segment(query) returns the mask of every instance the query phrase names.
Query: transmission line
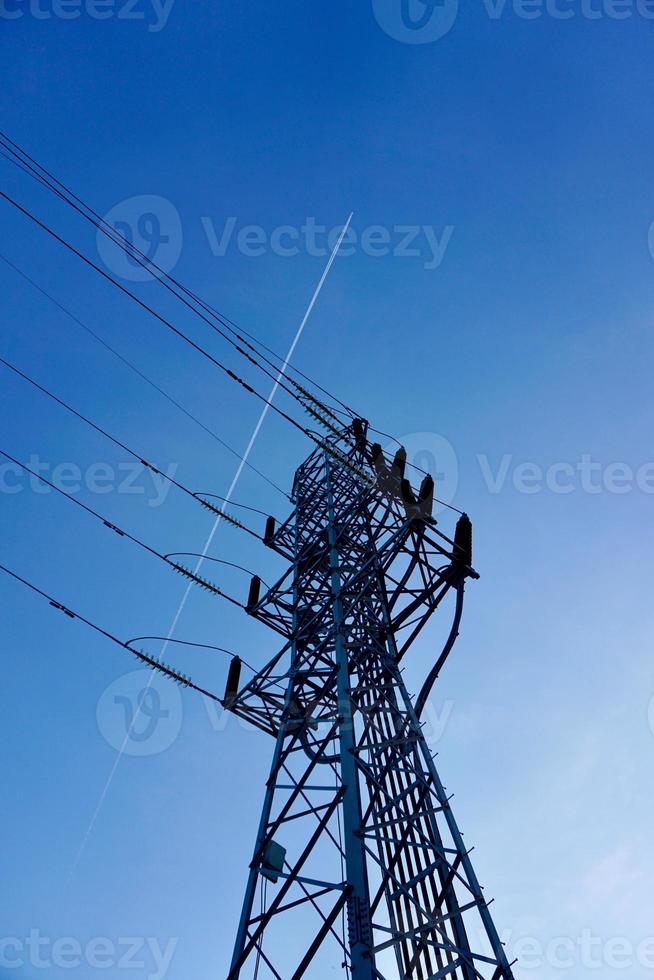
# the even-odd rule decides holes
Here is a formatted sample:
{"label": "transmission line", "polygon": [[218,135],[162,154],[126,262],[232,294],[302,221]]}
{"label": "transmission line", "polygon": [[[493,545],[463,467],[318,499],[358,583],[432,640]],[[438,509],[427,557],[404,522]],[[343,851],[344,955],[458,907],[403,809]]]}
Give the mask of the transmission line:
{"label": "transmission line", "polygon": [[[268,405],[267,398],[167,319],[142,300],[134,293],[85,255],[19,203],[0,190],[0,197],[25,216],[84,262],[131,299],[144,310],[153,316],[168,329],[202,355],[247,392]],[[320,438],[272,402],[269,407],[317,445],[322,446]],[[294,395],[295,400],[300,400]]]}
{"label": "transmission line", "polygon": [[[235,324],[164,270],[122,235],[92,208],[6,134],[0,130],[0,144],[11,156],[6,158],[62,200],[88,221],[146,270],[155,269],[159,274],[154,277],[241,354],[269,377],[274,377],[245,351],[190,303],[190,298],[229,331],[242,343],[277,371],[278,367],[244,338],[249,338],[281,362],[281,356]],[[331,409],[293,379],[288,378],[300,394],[291,391],[283,381],[276,382],[323,426],[330,430],[330,423],[307,404],[307,400],[336,421],[340,421]],[[344,408],[351,419],[357,417],[357,413],[333,394],[296,368],[290,368]],[[138,301],[137,297],[105,274],[66,242],[62,242],[95,268]],[[378,430],[372,430],[398,443],[398,438]],[[406,465],[418,472],[425,474],[423,469],[407,461]],[[321,444],[307,429],[300,427],[317,444]],[[176,290],[180,290],[185,295],[180,295]],[[289,416],[281,412],[289,421]]]}
{"label": "transmission line", "polygon": [[[45,186],[93,225],[145,269],[154,268],[160,273],[155,278],[248,360],[270,377],[275,377],[253,358],[182,296],[175,289],[180,290],[214,317],[242,343],[277,370],[276,365],[254,348],[241,334],[251,335],[242,330],[240,334],[230,321],[162,269],[112,227],[95,211],[5,134],[0,131],[0,143],[12,156],[12,161],[24,171],[28,167],[28,174]],[[266,398],[228,370],[198,345],[144,303],[133,293],[110,276],[28,211],[0,191],[1,196],[20,210],[84,261],[151,313],[225,370],[235,380],[261,399]],[[295,381],[288,378],[300,394],[290,390],[281,379],[274,379],[309,414],[333,434],[335,429],[323,412],[342,425],[332,410]],[[322,445],[321,440],[286,413],[276,407],[271,407],[298,428],[318,445]],[[313,384],[344,407],[351,418],[356,417],[354,411],[325,389],[308,379]],[[421,468],[407,461],[407,465],[418,472],[425,473]],[[383,432],[378,433],[399,442],[395,437]],[[281,356],[265,347],[280,361]],[[28,162],[20,159],[19,152]]]}
{"label": "transmission line", "polygon": [[169,644],[173,644],[224,653],[234,659],[238,659],[242,665],[256,675],[257,669],[241,657],[230,650],[211,644],[193,642],[166,636],[153,636],[149,635],[136,637],[126,641],[128,647],[137,642],[152,641],[161,641]]}
{"label": "transmission line", "polygon": [[[164,279],[158,276],[153,277],[189,309],[234,348],[237,352],[279,385],[293,398],[302,403],[302,398],[307,398],[315,403],[322,410],[336,417],[331,409],[296,382],[289,379],[294,386],[301,394],[299,395],[280,379],[275,379],[274,375],[215,324],[196,308],[167,281],[168,275],[161,270]],[[90,216],[56,188],[34,172],[34,176],[57,196],[93,225],[99,231],[112,241],[143,268],[150,272],[150,266],[158,267],[133,245],[120,235],[99,216],[95,217],[95,212]],[[220,315],[214,314],[220,323],[233,333],[243,344],[269,364],[277,371],[277,367],[235,331],[224,322]],[[205,305],[200,301],[196,300],[201,306]]]}
{"label": "transmission line", "polygon": [[62,612],[69,618],[78,620],[85,625],[131,654],[154,670],[159,672],[175,682],[209,698],[214,701],[222,704],[221,699],[207,690],[195,684],[190,678],[154,657],[143,652],[136,650],[105,629],[63,604],[56,599],[4,565],[0,564],[0,571],[17,581],[34,593],[47,600],[52,607]]}
{"label": "transmission line", "polygon": [[[173,285],[217,320],[239,340],[260,356],[277,371],[280,367],[272,362],[246,341],[247,337],[282,363],[284,358],[217,310],[163,269],[110,225],[103,217],[6,134],[0,131],[0,144],[12,157],[3,156],[57,196],[75,210],[147,270],[154,269],[162,275],[154,277],[167,288],[165,280]],[[294,366],[290,369],[341,406],[352,419],[357,413],[339,398]],[[173,289],[172,292],[197,314],[197,310]]]}
{"label": "transmission line", "polygon": [[[242,609],[245,605],[227,594],[212,582],[195,573],[180,563],[172,560],[174,553],[164,555],[134,535],[126,531],[83,502],[79,500],[39,474],[24,463],[7,452],[0,448],[0,454],[49,487],[99,521],[107,528],[122,538],[125,538],[146,552],[160,560],[175,571],[210,593],[223,598]],[[177,553],[181,556],[185,553]]]}
{"label": "transmission line", "polygon": [[59,302],[28,275],[6,257],[0,253],[0,260],[12,269],[46,298],[70,319],[80,327],[140,378],[149,385],[223,447],[276,490],[288,500],[289,496],[280,486],[260,470],[248,461],[244,460],[243,456],[226,442],[204,423],[189,411],[179,402],[138,368],[130,361],[109,344],[97,333]]}
{"label": "transmission line", "polygon": [[[150,462],[141,455],[113,436],[102,427],[61,399],[47,388],[36,381],[4,358],[0,356],[0,364],[8,369],[52,400],[67,411],[125,452],[148,469],[173,485],[206,509],[261,541],[262,537],[243,523],[212,504],[205,496],[193,491]],[[206,494],[207,497],[215,496],[225,502],[225,498],[212,494]]]}

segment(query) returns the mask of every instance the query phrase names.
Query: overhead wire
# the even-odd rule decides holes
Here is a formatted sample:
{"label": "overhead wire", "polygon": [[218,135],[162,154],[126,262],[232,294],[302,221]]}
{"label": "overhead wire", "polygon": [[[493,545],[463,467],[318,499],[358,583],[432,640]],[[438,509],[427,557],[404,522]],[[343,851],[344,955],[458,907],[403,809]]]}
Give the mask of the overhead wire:
{"label": "overhead wire", "polygon": [[164,641],[168,644],[174,644],[201,649],[205,649],[224,653],[234,659],[238,659],[250,671],[255,674],[259,671],[239,655],[230,650],[212,644],[200,643],[178,639],[172,637],[156,636],[139,636],[126,641],[128,646],[134,643],[146,641]]}
{"label": "overhead wire", "polygon": [[[166,272],[115,229],[39,164],[18,148],[32,163],[46,174],[45,178],[35,170],[33,166],[20,161],[22,170],[32,176],[72,208],[152,275],[162,285],[241,354],[261,370],[269,377],[274,379],[274,375],[260,364],[193,305],[189,301],[188,296],[235,336],[242,343],[277,371],[278,367],[252,345],[216,311],[211,308]],[[322,405],[322,403],[290,378],[293,385],[309,398]],[[289,389],[285,382],[279,381],[280,386],[294,398],[298,399],[298,395]],[[15,152],[1,141],[9,139],[0,132],[0,145],[16,156]],[[53,182],[64,188],[65,193],[57,189]],[[347,408],[351,418],[355,416],[352,410]],[[151,271],[153,267],[160,275],[154,275]],[[181,296],[177,289],[183,291]],[[324,405],[325,409],[329,411],[328,406]]]}
{"label": "overhead wire", "polygon": [[[0,145],[10,153],[10,158],[0,151],[1,155],[55,194],[87,220],[145,269],[154,268],[160,275],[153,276],[237,350],[241,354],[271,377],[272,375],[189,303],[185,296],[191,299],[233,333],[237,339],[273,367],[273,363],[247,342],[246,336],[281,361],[281,357],[253,336],[235,324],[164,270],[129,241],[63,183],[7,135],[0,130]],[[292,379],[288,379],[300,390],[300,395],[295,394],[281,381],[281,386],[311,415],[330,429],[330,423],[316,414],[303,398],[308,399],[336,418],[327,406]],[[25,213],[79,256],[138,302],[138,298],[106,274],[93,263],[66,242],[58,238],[54,232],[5,195],[1,195]],[[352,419],[358,414],[330,392],[305,375],[305,379],[344,407]],[[320,440],[312,430],[300,426],[286,414],[281,414],[303,430],[306,435],[320,445]],[[371,427],[372,431],[401,445],[396,437]],[[425,476],[428,472],[407,460],[406,465]],[[180,296],[176,289],[181,290],[184,295]],[[150,310],[156,317],[156,311]],[[438,501],[446,506],[445,501]]]}
{"label": "overhead wire", "polygon": [[[194,552],[174,552],[166,554],[164,558],[185,557],[190,557],[201,558],[205,561],[208,561],[228,566],[243,572],[250,576],[254,576],[255,572],[239,564],[226,560],[204,555]],[[271,590],[271,586],[266,583],[259,575],[258,577],[267,590]]]}
{"label": "overhead wire", "polygon": [[[156,268],[177,287],[201,304],[201,300],[162,270],[146,256],[113,229],[107,222],[47,171],[8,137],[0,132],[0,137],[6,140],[32,163],[25,164],[11,148],[0,142],[14,156],[14,160],[24,171],[27,166],[32,175],[72,207],[130,255],[136,254],[136,260],[145,268],[152,265]],[[133,300],[140,306],[214,364],[247,391],[263,401],[268,401],[264,396],[223,364],[169,321],[105,271],[15,200],[0,191],[0,196],[31,220]],[[328,407],[300,386],[301,395],[290,391],[285,383],[275,380],[311,415],[335,435],[340,434],[330,421],[319,414],[307,401],[311,402],[340,423]],[[245,351],[193,307],[163,280],[157,277],[158,281],[171,291],[234,347],[239,353],[269,376],[274,377]],[[325,440],[275,405],[270,405],[274,410],[320,447],[325,449]],[[77,200],[92,217],[70,200],[36,171],[35,166],[43,171],[49,179],[63,187],[66,193]],[[423,474],[427,471],[406,460],[406,465]],[[372,429],[377,432],[401,445],[397,439],[380,430]],[[454,510],[459,510],[446,502],[439,499],[441,504]],[[232,330],[235,335],[252,350],[252,346]],[[211,311],[218,319],[222,316],[215,311]],[[231,521],[239,526],[240,522]]]}
{"label": "overhead wire", "polygon": [[[168,329],[208,360],[222,372],[246,391],[262,402],[268,405],[268,398],[248,383],[180,329],[176,327],[173,323],[142,300],[134,293],[95,263],[27,209],[1,190],[0,197],[25,216],[84,262],[136,303],[140,307],[150,314]],[[321,440],[292,416],[273,403],[268,406],[317,445],[321,446]]]}
{"label": "overhead wire", "polygon": [[[271,366],[276,367],[272,362],[249,344],[246,337],[281,361],[281,356],[249,333],[241,328],[164,270],[113,227],[98,213],[5,133],[0,130],[0,144],[11,156],[0,152],[3,156],[68,204],[144,268],[154,268],[160,275],[153,276],[230,343],[244,356],[252,360],[246,352],[241,350],[234,342],[174,290],[178,289],[216,319],[242,343],[246,345]],[[352,419],[359,415],[340,399],[296,368],[292,367],[294,371],[345,409]],[[327,406],[289,378],[291,382],[299,388],[301,395],[289,392],[308,412],[316,417],[314,412],[303,401],[302,394],[326,411],[332,414]],[[371,427],[372,431],[402,446],[397,437]],[[408,460],[406,465],[425,476],[428,472]],[[323,424],[327,424],[324,419],[318,419]],[[288,391],[287,387],[282,383],[282,387]],[[305,430],[305,434],[309,435],[309,430]]]}
{"label": "overhead wire", "polygon": [[82,413],[60,398],[51,391],[4,358],[0,355],[0,364],[8,369],[38,390],[81,421],[93,429],[147,468],[165,480],[206,509],[221,517],[231,521],[238,527],[259,540],[263,540],[262,536],[257,533],[221,510],[155,465],[147,460],[144,456],[129,447]]}
{"label": "overhead wire", "polygon": [[[143,636],[141,637],[136,637],[126,641],[127,645],[143,641],[161,641],[168,645],[173,644],[215,651],[222,652],[240,661],[243,666],[256,676],[260,671],[239,655],[225,648],[210,644],[198,643],[178,639],[168,636]],[[279,681],[273,681],[271,685],[280,689],[281,691],[286,692],[286,687],[282,685]]]}
{"label": "overhead wire", "polygon": [[[85,212],[84,216],[97,226],[96,222],[103,226],[104,233],[122,247],[126,246],[130,254],[139,256],[166,279],[182,291],[218,320],[242,342],[246,336],[260,348],[272,355],[280,364],[284,363],[283,357],[252,334],[237,325],[228,317],[209,304],[165,270],[130,242],[104,218],[50,171],[33,157],[6,133],[0,131],[0,144],[12,155],[0,154],[27,174],[72,206],[70,198]],[[357,415],[355,411],[331,392],[293,365],[288,365],[289,369],[342,406],[351,417]]]}
{"label": "overhead wire", "polygon": [[149,385],[217,442],[251,470],[288,500],[290,496],[276,483],[259,469],[243,458],[241,454],[226,442],[214,431],[189,411],[177,400],[156,383],[93,330],[59,302],[28,275],[5,256],[0,253],[0,260],[12,269],[52,303],[62,312],[139,377]]}
{"label": "overhead wire", "polygon": [[120,537],[125,538],[146,552],[162,561],[168,566],[201,587],[215,595],[219,596],[242,609],[246,608],[244,604],[233,598],[213,583],[194,573],[179,563],[171,560],[177,554],[181,555],[184,553],[172,553],[164,555],[134,535],[128,532],[83,502],[67,492],[35,471],[26,464],[0,447],[0,454],[81,509],[101,522],[108,529],[112,531]]}
{"label": "overhead wire", "polygon": [[6,566],[0,563],[0,571],[4,573],[21,584],[34,593],[47,600],[52,607],[64,613],[68,618],[78,620],[85,625],[131,654],[154,670],[163,674],[177,683],[222,704],[222,700],[209,691],[195,684],[190,678],[154,657],[134,649],[107,630],[60,602],[52,596]]}
{"label": "overhead wire", "polygon": [[267,518],[272,515],[268,512],[261,509],[233,501],[217,494],[203,491],[197,491],[204,497],[209,497],[218,499],[237,507],[247,510]]}

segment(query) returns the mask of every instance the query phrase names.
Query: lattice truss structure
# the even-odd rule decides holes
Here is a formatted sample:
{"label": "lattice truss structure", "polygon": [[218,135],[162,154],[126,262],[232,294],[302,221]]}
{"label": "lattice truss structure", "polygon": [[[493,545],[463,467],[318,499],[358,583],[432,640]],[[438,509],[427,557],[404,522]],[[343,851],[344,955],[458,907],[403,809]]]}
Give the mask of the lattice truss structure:
{"label": "lattice truss structure", "polygon": [[239,664],[233,663],[224,706],[275,738],[273,761],[228,980],[244,977],[295,979],[305,976],[323,979],[335,972],[358,978],[496,980],[513,976],[402,677],[400,662],[450,590],[462,596],[465,578],[472,575],[470,523],[464,514],[452,539],[442,534],[432,516],[433,480],[426,478],[417,494],[404,477],[405,455],[401,450],[392,462],[367,441],[365,424],[357,421],[352,429],[324,440],[297,472],[293,489],[294,513],[279,529],[267,528],[267,543],[291,562],[289,570],[274,587],[261,596],[259,579],[253,579],[247,610],[285,638],[282,649],[255,679],[239,690]]}

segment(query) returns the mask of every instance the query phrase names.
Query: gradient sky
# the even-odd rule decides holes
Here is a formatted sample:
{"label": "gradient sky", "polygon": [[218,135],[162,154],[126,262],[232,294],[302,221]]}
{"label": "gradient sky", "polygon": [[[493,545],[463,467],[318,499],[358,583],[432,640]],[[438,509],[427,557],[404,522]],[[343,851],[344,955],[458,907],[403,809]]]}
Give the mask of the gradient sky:
{"label": "gradient sky", "polygon": [[[97,19],[88,3],[79,8],[0,1],[1,127],[103,214],[128,224],[153,209],[180,279],[275,349],[286,351],[327,260],[299,231],[298,255],[283,255],[269,243],[276,228],[342,225],[351,210],[358,244],[336,261],[296,354],[296,363],[408,445],[413,458],[435,456],[444,491],[473,517],[480,582],[470,583],[461,637],[433,697],[430,732],[443,776],[510,953],[524,955],[517,978],[643,978],[653,970],[654,651],[651,589],[653,466],[651,397],[654,267],[648,243],[654,214],[653,26],[646,7],[602,4],[561,3],[529,18],[518,4],[446,6],[452,29],[429,43],[397,30],[399,2],[174,3],[164,25],[160,7],[142,0],[128,20],[121,0]],[[167,980],[212,980],[226,974],[273,743],[214,713],[195,695],[157,682],[166,722],[122,759],[82,854],[78,853],[125,734],[113,697],[132,697],[142,684],[136,661],[4,577],[0,582],[3,665],[3,859],[0,938],[19,940],[5,949],[1,979],[123,977],[121,941],[134,936],[173,952]],[[2,354],[194,489],[226,493],[236,460],[147,386],[1,260]],[[166,633],[184,590],[183,581],[66,502],[22,485],[9,494],[3,469],[2,561],[120,637]],[[260,407],[2,201],[0,253],[242,452]],[[127,457],[0,368],[3,397],[0,447],[21,458],[78,467],[85,480],[76,496],[162,551],[202,549],[212,520],[173,489],[162,503],[142,475],[131,494],[115,479],[104,493],[90,492],[87,478],[103,463],[122,474]],[[218,599],[194,593],[179,622],[177,637],[222,645],[261,666],[275,650],[275,636]],[[85,224],[0,158],[0,186],[109,267]],[[251,462],[286,488],[309,445],[272,415],[266,420]],[[222,526],[210,553],[274,577],[282,566],[256,542]],[[222,656],[170,649],[168,660],[221,694],[228,661]],[[104,937],[106,969],[56,967],[51,943],[70,938],[83,945]],[[227,360],[225,345],[148,281],[133,287]],[[285,517],[285,498],[246,470],[234,498]],[[415,690],[432,662],[445,625],[435,624],[419,639],[406,675]],[[245,595],[247,577],[216,565],[206,572],[235,594]],[[249,224],[264,229],[263,255],[249,255],[237,235]],[[150,946],[129,976],[159,977]],[[27,942],[36,929],[48,969],[35,966]],[[415,228],[414,255],[398,254],[404,226]],[[221,256],[214,248],[231,218],[234,232]]]}

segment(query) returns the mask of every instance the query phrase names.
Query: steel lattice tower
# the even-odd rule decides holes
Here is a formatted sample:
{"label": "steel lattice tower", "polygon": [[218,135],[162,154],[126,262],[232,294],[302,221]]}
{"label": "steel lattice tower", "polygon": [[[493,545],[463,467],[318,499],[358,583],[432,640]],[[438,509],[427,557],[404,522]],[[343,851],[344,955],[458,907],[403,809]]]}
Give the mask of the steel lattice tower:
{"label": "steel lattice tower", "polygon": [[359,980],[411,978],[418,980],[509,980],[513,975],[421,729],[419,715],[424,699],[413,705],[403,682],[400,664],[416,637],[450,591],[456,592],[456,610],[451,635],[429,681],[433,682],[457,635],[465,580],[472,575],[470,522],[463,514],[452,539],[441,533],[432,517],[433,481],[427,476],[416,494],[404,476],[406,455],[401,449],[392,462],[367,441],[367,425],[357,419],[352,428],[332,432],[297,470],[293,490],[294,513],[279,529],[269,520],[265,541],[292,563],[286,575],[262,596],[259,578],[252,581],[247,611],[284,637],[284,647],[252,681],[240,689],[240,661],[232,663],[224,705],[275,738],[273,760],[228,980],[240,977],[321,978],[335,969]]}

